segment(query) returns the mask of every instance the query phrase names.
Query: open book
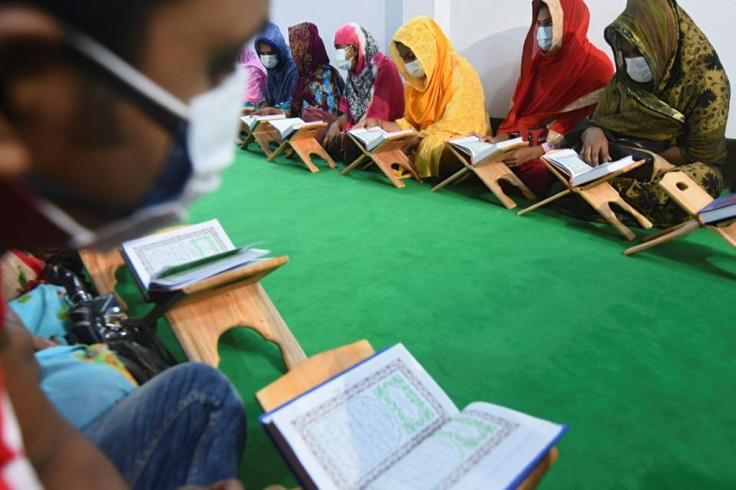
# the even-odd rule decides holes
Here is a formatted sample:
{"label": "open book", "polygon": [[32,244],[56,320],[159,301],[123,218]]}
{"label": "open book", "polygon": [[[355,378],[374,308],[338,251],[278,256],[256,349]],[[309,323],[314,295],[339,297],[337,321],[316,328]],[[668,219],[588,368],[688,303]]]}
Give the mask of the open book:
{"label": "open book", "polygon": [[400,343],[381,352],[287,404],[261,417],[260,421],[293,470],[305,489],[354,489],[505,488],[520,483],[557,442],[568,428],[489,403],[474,403],[460,411],[436,383]]}
{"label": "open book", "polygon": [[363,145],[368,152],[372,151],[379,146],[385,141],[401,136],[414,133],[412,129],[393,132],[388,132],[378,127],[367,129],[363,128],[357,129],[352,129],[347,131],[352,135]]}
{"label": "open book", "polygon": [[604,178],[609,175],[632,166],[636,163],[632,156],[627,156],[622,159],[602,164],[594,168],[588,164],[573,150],[568,149],[552,152],[545,154],[543,158],[549,163],[569,177],[570,184],[574,187],[581,186]]}
{"label": "open book", "polygon": [[223,273],[249,266],[264,260],[269,251],[245,247],[236,249],[217,220],[213,220],[197,225],[188,226],[123,243],[122,254],[138,285],[145,294],[173,292]]}
{"label": "open book", "polygon": [[730,194],[716,199],[707,206],[698,212],[697,219],[703,224],[710,224],[736,219],[736,194]]}
{"label": "open book", "polygon": [[262,122],[272,121],[286,119],[286,115],[282,114],[276,115],[258,116],[252,115],[241,117],[241,122],[247,126],[250,131],[254,131]]}
{"label": "open book", "polygon": [[470,136],[447,141],[447,144],[469,156],[471,164],[476,167],[502,160],[509,154],[522,147],[528,147],[528,143],[524,141],[521,137],[493,144],[482,141],[477,136]]}
{"label": "open book", "polygon": [[307,127],[315,126],[325,124],[319,121],[313,122],[306,122],[300,118],[289,118],[287,119],[282,119],[270,120],[268,123],[278,131],[282,139],[288,139],[296,133],[300,129]]}

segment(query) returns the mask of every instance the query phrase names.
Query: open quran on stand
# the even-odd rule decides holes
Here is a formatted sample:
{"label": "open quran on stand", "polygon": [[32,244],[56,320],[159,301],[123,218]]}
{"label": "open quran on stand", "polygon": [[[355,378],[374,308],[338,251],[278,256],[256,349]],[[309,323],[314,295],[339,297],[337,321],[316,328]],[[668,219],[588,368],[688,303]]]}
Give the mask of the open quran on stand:
{"label": "open quran on stand", "polygon": [[494,144],[482,141],[477,136],[469,136],[446,141],[447,144],[459,151],[468,156],[471,164],[476,167],[481,167],[488,164],[504,160],[509,155],[521,148],[528,147],[528,143],[524,141],[521,137],[512,139]]}
{"label": "open quran on stand", "polygon": [[348,131],[352,135],[365,147],[366,151],[371,152],[386,141],[401,136],[413,133],[415,132],[411,129],[392,132],[387,132],[381,128],[375,127],[376,128],[364,129],[352,129]]}
{"label": "open quran on stand", "polygon": [[472,403],[461,412],[402,344],[385,350],[277,409],[262,416],[259,420],[305,489],[428,489],[432,488],[489,489],[513,487],[521,483],[554,446],[568,428],[503,407],[483,402]]}
{"label": "open quran on stand", "polygon": [[267,122],[286,119],[286,115],[282,114],[276,115],[256,116],[254,115],[244,116],[240,118],[242,123],[246,125],[251,132],[256,130],[261,123]]}
{"label": "open quran on stand", "polygon": [[288,139],[295,135],[300,129],[323,125],[324,123],[319,121],[315,122],[306,122],[300,118],[289,118],[287,119],[282,119],[270,120],[269,124],[278,131],[282,139]]}
{"label": "open quran on stand", "polygon": [[251,266],[266,260],[270,251],[249,247],[236,248],[225,232],[217,219],[199,224],[188,226],[126,242],[122,246],[122,255],[139,287],[149,299],[153,296],[176,292],[189,286],[224,273]]}
{"label": "open quran on stand", "polygon": [[602,164],[594,167],[585,162],[579,154],[573,150],[567,149],[549,152],[543,156],[544,160],[567,176],[571,186],[578,187],[603,179],[610,175],[618,172],[625,171],[629,177],[645,180],[647,175],[651,176],[652,169],[648,168],[640,167],[646,162],[643,160],[636,162],[632,156],[626,156],[620,159]]}

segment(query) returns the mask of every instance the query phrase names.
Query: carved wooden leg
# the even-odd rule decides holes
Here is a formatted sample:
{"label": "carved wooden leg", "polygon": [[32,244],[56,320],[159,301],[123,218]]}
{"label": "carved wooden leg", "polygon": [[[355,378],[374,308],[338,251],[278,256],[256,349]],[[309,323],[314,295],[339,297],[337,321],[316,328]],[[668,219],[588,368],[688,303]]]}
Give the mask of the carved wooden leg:
{"label": "carved wooden leg", "polygon": [[422,182],[414,167],[408,159],[404,152],[396,148],[395,150],[379,152],[372,155],[373,159],[376,164],[397,189],[405,188],[405,184],[394,174],[393,165],[397,165],[411,174],[413,178],[420,182]]}
{"label": "carved wooden leg", "polygon": [[311,167],[317,168],[313,163],[311,159],[311,155],[315,155],[320,157],[327,162],[329,168],[334,169],[338,167],[333,160],[319,143],[314,138],[310,138],[291,142],[291,145],[310,170],[311,170]]}
{"label": "carved wooden leg", "polygon": [[723,228],[717,227],[708,227],[717,233],[728,243],[734,248],[736,249],[736,222],[728,227]]}
{"label": "carved wooden leg", "polygon": [[624,252],[624,255],[629,256],[633,255],[645,250],[652,248],[680,237],[685,236],[701,228],[697,221],[693,220],[681,225],[670,229],[663,233],[658,233],[655,238],[648,240],[637,246],[631,247]]}
{"label": "carved wooden leg", "polygon": [[220,360],[217,348],[219,337],[229,329],[236,327],[246,327],[255,330],[266,339],[275,343],[280,347],[285,364],[290,369],[298,365],[306,359],[306,355],[259,283],[240,285],[195,296],[185,300],[173,307],[166,315],[172,329],[188,358],[193,361],[203,362],[218,367]]}
{"label": "carved wooden leg", "polygon": [[620,221],[610,206],[613,203],[617,204],[621,209],[629,213],[646,229],[652,228],[653,225],[644,216],[639,213],[623,200],[615,189],[608,183],[602,183],[591,188],[579,191],[579,193],[594,209],[626,238],[630,241],[634,240],[636,236],[633,232]]}
{"label": "carved wooden leg", "polygon": [[361,165],[367,160],[369,160],[368,167],[374,165],[374,161],[370,160],[370,156],[366,155],[367,154],[363,154],[344,169],[341,173],[344,177]]}
{"label": "carved wooden leg", "polygon": [[516,203],[504,193],[500,183],[503,180],[516,187],[520,190],[526,199],[531,200],[535,200],[537,196],[502,162],[496,162],[480,167],[474,169],[476,174],[499,200],[503,205],[509,209],[513,209],[517,207]]}
{"label": "carved wooden leg", "polygon": [[466,167],[464,167],[456,173],[447,179],[436,186],[432,188],[431,192],[437,192],[452,184],[468,174],[471,171]]}
{"label": "carved wooden leg", "polygon": [[291,146],[295,152],[296,152],[300,159],[311,173],[319,173],[319,168],[312,162],[309,150],[305,147],[301,141],[299,142],[294,142]]}
{"label": "carved wooden leg", "polygon": [[535,204],[525,209],[518,212],[516,216],[522,216],[526,214],[542,207],[563,197],[573,192],[569,189],[568,189]]}

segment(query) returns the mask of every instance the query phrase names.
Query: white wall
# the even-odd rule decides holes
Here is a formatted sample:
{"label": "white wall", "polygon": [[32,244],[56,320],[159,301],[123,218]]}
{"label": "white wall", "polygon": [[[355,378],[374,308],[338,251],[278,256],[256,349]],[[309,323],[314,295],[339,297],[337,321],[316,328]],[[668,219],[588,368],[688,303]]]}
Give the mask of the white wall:
{"label": "white wall", "polygon": [[379,44],[384,50],[393,34],[403,22],[403,13],[401,9],[396,10],[396,0],[373,0],[357,3],[334,0],[272,0],[271,21],[277,24],[288,42],[288,27],[299,23],[308,21],[317,25],[333,64],[335,66],[333,43],[336,30],[346,24],[354,22],[359,23],[374,36]]}
{"label": "white wall", "polygon": [[[309,20],[318,25],[329,52],[333,57],[331,46],[336,29],[349,22],[358,22],[371,32],[385,51],[393,34],[404,21],[415,15],[425,15],[435,18],[448,35],[457,50],[475,66],[484,84],[489,111],[493,117],[503,117],[507,114],[511,97],[519,71],[523,41],[531,22],[531,0],[370,0],[366,2],[356,2],[333,0],[272,0],[272,20],[278,24],[286,35],[288,26]],[[736,32],[731,26],[736,16],[736,0],[680,0],[680,4],[703,30],[716,48],[736,90]],[[610,49],[603,39],[603,30],[625,8],[626,0],[586,0],[591,12],[590,39],[611,57]],[[728,136],[736,139],[736,94],[732,99]]]}

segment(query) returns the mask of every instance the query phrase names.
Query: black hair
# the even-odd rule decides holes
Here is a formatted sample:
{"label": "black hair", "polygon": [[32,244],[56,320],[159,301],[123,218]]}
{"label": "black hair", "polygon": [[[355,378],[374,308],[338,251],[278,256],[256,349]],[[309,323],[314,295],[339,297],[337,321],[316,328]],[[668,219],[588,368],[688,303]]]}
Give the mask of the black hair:
{"label": "black hair", "polygon": [[88,35],[109,48],[124,58],[130,61],[135,57],[137,49],[145,43],[146,27],[154,9],[159,5],[170,0],[19,0],[20,4],[36,7],[49,13],[62,23],[75,28]]}

